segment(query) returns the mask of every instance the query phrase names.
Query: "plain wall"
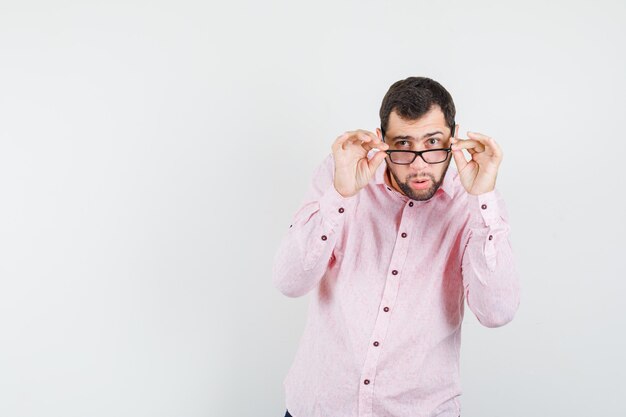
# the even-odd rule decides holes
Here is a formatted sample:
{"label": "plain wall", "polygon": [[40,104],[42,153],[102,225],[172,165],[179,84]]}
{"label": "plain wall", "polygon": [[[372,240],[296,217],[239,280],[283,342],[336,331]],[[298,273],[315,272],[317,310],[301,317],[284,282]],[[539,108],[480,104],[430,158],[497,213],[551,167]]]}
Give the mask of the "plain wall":
{"label": "plain wall", "polygon": [[624,147],[626,2],[614,1],[261,2],[151,1],[0,1],[0,415],[4,417],[163,416],[284,416],[283,382],[302,334],[309,296],[290,300],[271,286],[272,259],[309,184],[312,172],[340,133],[357,128],[376,130],[381,99],[393,82],[416,74],[440,81],[454,96],[462,137],[471,129],[493,136],[505,151],[497,182],[509,208],[514,249],[522,279],[522,302],[514,322],[499,329],[484,328],[466,308],[462,350],[463,417],[626,415],[623,396],[626,345],[624,303]]}

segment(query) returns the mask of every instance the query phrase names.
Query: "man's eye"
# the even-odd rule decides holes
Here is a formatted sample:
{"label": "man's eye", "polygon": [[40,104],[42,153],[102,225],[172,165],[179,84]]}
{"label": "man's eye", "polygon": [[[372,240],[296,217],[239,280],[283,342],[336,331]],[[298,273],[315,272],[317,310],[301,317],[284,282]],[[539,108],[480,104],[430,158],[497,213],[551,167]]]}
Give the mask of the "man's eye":
{"label": "man's eye", "polygon": [[436,145],[439,141],[439,139],[437,138],[430,138],[429,140],[429,144],[434,145]]}
{"label": "man's eye", "polygon": [[396,146],[406,146],[408,143],[409,142],[405,140],[401,140],[397,142],[396,141]]}

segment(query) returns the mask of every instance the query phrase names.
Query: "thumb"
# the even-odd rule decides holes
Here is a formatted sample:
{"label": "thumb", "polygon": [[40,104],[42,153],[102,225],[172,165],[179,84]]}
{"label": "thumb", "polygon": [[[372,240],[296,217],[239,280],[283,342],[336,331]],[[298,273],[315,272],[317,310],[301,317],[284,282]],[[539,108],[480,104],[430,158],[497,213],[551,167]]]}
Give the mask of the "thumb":
{"label": "thumb", "polygon": [[467,166],[468,162],[465,157],[461,148],[456,150],[452,150],[452,154],[459,173]]}
{"label": "thumb", "polygon": [[370,171],[371,174],[373,175],[387,155],[384,151],[380,150],[369,160],[368,164]]}

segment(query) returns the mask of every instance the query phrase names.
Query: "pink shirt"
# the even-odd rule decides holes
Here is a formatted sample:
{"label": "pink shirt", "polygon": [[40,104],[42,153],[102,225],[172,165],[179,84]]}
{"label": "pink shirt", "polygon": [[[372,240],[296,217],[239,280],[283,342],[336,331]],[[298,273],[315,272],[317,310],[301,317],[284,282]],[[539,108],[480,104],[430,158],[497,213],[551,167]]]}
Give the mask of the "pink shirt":
{"label": "pink shirt", "polygon": [[298,297],[311,293],[307,323],[293,363],[284,381],[287,408],[294,417],[456,417],[460,415],[460,386],[459,363],[464,300],[483,326],[498,327],[511,321],[519,305],[520,289],[509,239],[509,228],[504,203],[496,190],[479,196],[472,196],[465,191],[452,162],[439,190],[429,201],[412,201],[389,185],[385,176],[386,160],[379,167],[372,181],[355,196],[344,199],[333,186],[334,161],[330,153],[315,171],[311,186],[278,249],[273,264],[273,283],[285,296]]}

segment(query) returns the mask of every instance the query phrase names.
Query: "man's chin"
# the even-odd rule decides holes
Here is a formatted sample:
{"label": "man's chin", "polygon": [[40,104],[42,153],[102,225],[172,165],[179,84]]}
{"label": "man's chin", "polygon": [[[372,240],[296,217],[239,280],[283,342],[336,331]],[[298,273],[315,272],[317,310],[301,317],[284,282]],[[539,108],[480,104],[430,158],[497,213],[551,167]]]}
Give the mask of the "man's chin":
{"label": "man's chin", "polygon": [[410,199],[418,201],[425,201],[431,199],[434,195],[439,187],[437,185],[433,185],[431,180],[428,182],[432,184],[426,189],[420,189],[418,185],[417,187],[403,183],[400,187],[406,196],[407,195]]}
{"label": "man's chin", "polygon": [[413,200],[420,201],[425,201],[432,198],[440,187],[447,170],[448,166],[446,166],[442,175],[437,182],[436,178],[432,174],[428,174],[420,176],[413,175],[412,177],[406,179],[406,182],[401,182],[396,174],[393,170],[389,170],[398,187],[406,196]]}
{"label": "man's chin", "polygon": [[414,192],[413,191],[411,195],[408,196],[413,200],[420,201],[425,201],[430,199],[433,197],[437,190],[433,190],[428,190],[421,192]]}

